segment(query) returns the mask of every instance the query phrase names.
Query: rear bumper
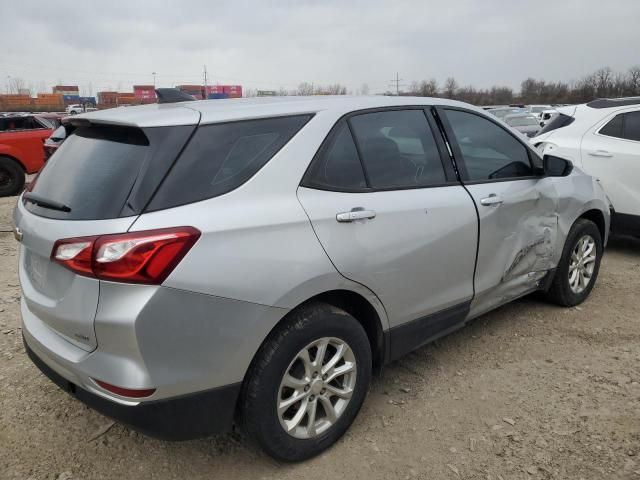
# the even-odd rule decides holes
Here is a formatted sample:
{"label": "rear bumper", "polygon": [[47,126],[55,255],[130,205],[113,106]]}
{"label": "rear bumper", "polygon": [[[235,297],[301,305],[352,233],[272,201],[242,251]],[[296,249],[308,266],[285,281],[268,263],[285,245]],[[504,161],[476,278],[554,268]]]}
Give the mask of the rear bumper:
{"label": "rear bumper", "polygon": [[32,361],[47,377],[61,388],[88,406],[109,417],[147,435],[166,440],[186,440],[223,432],[229,430],[232,424],[237,400],[241,387],[240,383],[225,386],[168,399],[144,402],[134,405],[126,405],[114,402],[88,391],[66,379],[55,371],[32,350],[23,338],[26,352]]}

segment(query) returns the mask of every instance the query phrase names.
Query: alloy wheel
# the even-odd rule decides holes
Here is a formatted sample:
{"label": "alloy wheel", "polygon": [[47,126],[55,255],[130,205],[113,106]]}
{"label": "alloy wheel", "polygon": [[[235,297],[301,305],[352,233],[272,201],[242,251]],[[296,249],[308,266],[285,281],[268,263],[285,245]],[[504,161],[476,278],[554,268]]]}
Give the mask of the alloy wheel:
{"label": "alloy wheel", "polygon": [[584,235],[579,239],[574,248],[571,255],[568,275],[569,285],[572,291],[577,294],[582,293],[587,288],[591,281],[595,267],[597,251],[595,241],[590,235]]}
{"label": "alloy wheel", "polygon": [[342,339],[331,337],[324,337],[312,342],[298,352],[283,375],[278,392],[277,411],[281,426],[291,436],[302,439],[313,438],[325,432],[335,424],[344,412],[354,392],[357,371],[355,355],[349,345]]}

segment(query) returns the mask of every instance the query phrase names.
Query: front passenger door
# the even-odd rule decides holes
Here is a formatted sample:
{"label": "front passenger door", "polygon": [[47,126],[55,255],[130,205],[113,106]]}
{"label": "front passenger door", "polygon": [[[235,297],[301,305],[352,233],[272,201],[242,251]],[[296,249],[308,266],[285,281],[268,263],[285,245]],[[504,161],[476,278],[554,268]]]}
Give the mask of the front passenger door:
{"label": "front passenger door", "polygon": [[540,178],[532,161],[542,162],[516,136],[494,121],[476,112],[454,108],[442,108],[437,110],[442,122],[463,183],[475,202],[479,217],[478,257],[474,282],[475,296],[471,308],[471,315],[480,314],[536,288],[538,283],[549,269],[553,268],[553,260],[557,234],[557,197],[553,183],[550,179]]}

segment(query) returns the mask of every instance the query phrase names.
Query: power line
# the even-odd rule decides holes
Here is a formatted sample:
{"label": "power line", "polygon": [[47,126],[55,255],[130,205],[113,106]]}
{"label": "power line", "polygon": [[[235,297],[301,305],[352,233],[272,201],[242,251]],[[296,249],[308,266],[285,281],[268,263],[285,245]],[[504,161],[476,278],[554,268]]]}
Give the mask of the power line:
{"label": "power line", "polygon": [[401,83],[405,79],[401,79],[398,72],[396,72],[396,76],[395,79],[390,80],[390,86],[393,87],[395,83],[396,96],[397,94],[399,97],[400,88],[401,86],[405,86],[407,84]]}

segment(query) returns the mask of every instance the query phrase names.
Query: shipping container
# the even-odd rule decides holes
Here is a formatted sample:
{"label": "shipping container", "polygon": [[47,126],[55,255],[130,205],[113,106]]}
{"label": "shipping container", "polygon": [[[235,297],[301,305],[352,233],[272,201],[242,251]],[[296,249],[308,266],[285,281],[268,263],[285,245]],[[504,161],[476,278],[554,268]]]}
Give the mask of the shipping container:
{"label": "shipping container", "polygon": [[242,97],[242,86],[238,85],[224,85],[223,88],[224,93],[228,93],[230,98],[237,98]]}
{"label": "shipping container", "polygon": [[78,86],[62,85],[57,85],[52,88],[53,93],[59,93],[68,96],[79,96],[79,90]]}
{"label": "shipping container", "polygon": [[206,93],[208,97],[211,94],[223,94],[224,90],[222,85],[211,85],[206,87]]}
{"label": "shipping container", "polygon": [[152,85],[133,85],[134,96],[142,100],[151,99],[155,100],[156,98],[155,87]]}
{"label": "shipping container", "polygon": [[95,106],[96,104],[96,97],[79,97],[79,99],[78,103],[82,104],[83,105],[88,105]]}

